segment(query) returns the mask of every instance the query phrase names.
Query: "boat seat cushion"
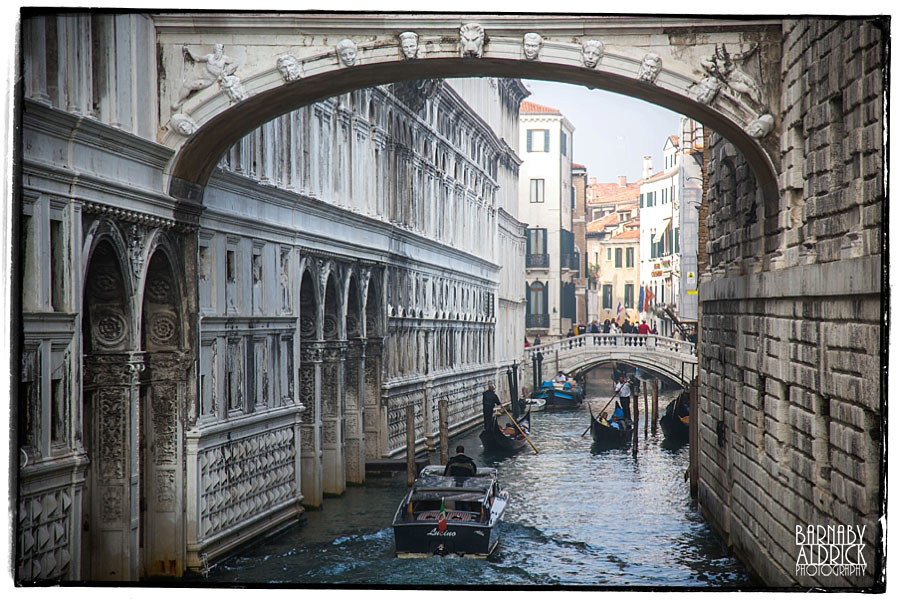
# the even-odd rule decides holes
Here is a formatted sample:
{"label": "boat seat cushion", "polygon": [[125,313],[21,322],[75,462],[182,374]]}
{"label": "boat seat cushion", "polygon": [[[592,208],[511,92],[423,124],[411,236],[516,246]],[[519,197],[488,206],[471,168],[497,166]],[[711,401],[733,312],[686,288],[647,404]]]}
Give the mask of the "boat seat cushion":
{"label": "boat seat cushion", "polygon": [[[478,517],[474,512],[462,511],[450,510],[452,511],[445,511],[447,522],[459,521],[477,521]],[[430,510],[418,514],[416,519],[420,521],[434,521],[439,520],[440,514],[440,510]]]}

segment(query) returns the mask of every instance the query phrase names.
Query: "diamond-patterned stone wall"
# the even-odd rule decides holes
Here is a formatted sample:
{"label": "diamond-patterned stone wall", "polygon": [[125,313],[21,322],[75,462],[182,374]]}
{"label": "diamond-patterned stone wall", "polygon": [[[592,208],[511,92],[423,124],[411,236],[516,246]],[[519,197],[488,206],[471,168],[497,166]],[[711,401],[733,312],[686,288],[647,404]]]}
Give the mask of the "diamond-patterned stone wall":
{"label": "diamond-patterned stone wall", "polygon": [[17,578],[21,581],[38,581],[68,579],[72,578],[70,571],[72,552],[70,547],[72,521],[72,492],[68,489],[58,489],[20,498],[18,516],[18,549]]}
{"label": "diamond-patterned stone wall", "polygon": [[201,481],[200,514],[200,540],[210,537],[228,528],[255,517],[269,509],[296,497],[295,476],[294,468],[296,452],[292,428],[284,428],[229,442],[202,451],[198,457]]}

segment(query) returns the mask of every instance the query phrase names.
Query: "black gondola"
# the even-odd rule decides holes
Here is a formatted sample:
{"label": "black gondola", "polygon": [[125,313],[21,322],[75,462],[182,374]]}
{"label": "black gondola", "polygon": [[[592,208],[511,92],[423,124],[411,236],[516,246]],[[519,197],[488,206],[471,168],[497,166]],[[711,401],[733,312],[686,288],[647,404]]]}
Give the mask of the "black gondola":
{"label": "black gondola", "polygon": [[453,554],[466,557],[487,558],[495,549],[499,540],[499,524],[508,501],[508,493],[500,488],[495,468],[478,468],[476,475],[464,477],[444,476],[445,466],[433,465],[423,468],[413,485],[398,507],[392,523],[395,540],[395,552],[398,557],[427,557]]}
{"label": "black gondola", "polygon": [[618,423],[624,426],[623,428],[615,428],[609,425],[604,425],[600,420],[600,416],[595,416],[591,415],[591,434],[595,444],[599,446],[617,446],[625,444],[632,440],[633,432],[633,421],[624,418],[618,419]]}
{"label": "black gondola", "polygon": [[[514,432],[505,432],[500,428],[498,420],[501,416],[505,418],[505,413],[501,412],[499,415],[495,413],[490,427],[481,431],[480,438],[485,449],[489,451],[508,452],[517,452],[523,448],[528,442],[515,426],[510,426]],[[530,434],[530,411],[527,411],[522,417],[518,418],[517,422],[519,426],[526,434]],[[506,421],[508,424],[508,417]]]}
{"label": "black gondola", "polygon": [[677,442],[686,442],[689,437],[689,424],[690,420],[689,397],[689,393],[685,391],[667,405],[665,413],[660,419],[660,423],[665,440]]}

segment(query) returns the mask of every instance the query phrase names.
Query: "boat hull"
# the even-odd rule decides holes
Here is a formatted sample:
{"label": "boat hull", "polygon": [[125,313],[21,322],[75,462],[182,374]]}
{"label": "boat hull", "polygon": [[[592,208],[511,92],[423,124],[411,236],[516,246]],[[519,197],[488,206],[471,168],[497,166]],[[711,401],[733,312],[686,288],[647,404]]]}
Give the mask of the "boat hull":
{"label": "boat hull", "polygon": [[625,422],[628,427],[623,430],[616,429],[609,426],[602,425],[596,418],[592,418],[591,427],[591,433],[594,443],[600,446],[617,446],[624,445],[632,440],[633,432],[633,424],[626,419]]}
{"label": "boat hull", "polygon": [[433,522],[420,524],[416,523],[394,525],[395,548],[397,557],[427,557],[452,554],[477,558],[487,558],[495,549],[499,540],[499,527],[482,524],[456,524],[448,523],[445,530],[441,532],[437,524]]}
{"label": "boat hull", "polygon": [[686,442],[689,437],[689,424],[681,420],[678,413],[687,414],[686,405],[682,407],[680,412],[675,409],[682,403],[685,403],[688,397],[686,392],[681,394],[679,398],[669,403],[664,414],[660,419],[660,424],[665,440],[673,442]]}
{"label": "boat hull", "polygon": [[[496,415],[490,428],[481,432],[479,436],[485,449],[490,451],[511,453],[518,452],[526,446],[527,442],[524,437],[517,438],[513,438],[503,434],[497,426]],[[530,430],[530,417],[527,413],[525,417],[520,418],[518,422],[527,434]]]}

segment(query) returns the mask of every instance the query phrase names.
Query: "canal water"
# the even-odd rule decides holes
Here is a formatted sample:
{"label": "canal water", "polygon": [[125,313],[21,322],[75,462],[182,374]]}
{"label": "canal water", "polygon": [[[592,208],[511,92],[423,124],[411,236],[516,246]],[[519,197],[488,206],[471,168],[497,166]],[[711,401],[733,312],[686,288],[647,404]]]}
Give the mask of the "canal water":
{"label": "canal water", "polygon": [[[457,586],[672,587],[744,588],[751,585],[747,572],[715,535],[692,504],[684,475],[689,463],[688,446],[670,447],[663,440],[661,430],[644,438],[644,415],[640,419],[637,458],[630,447],[592,452],[591,433],[582,434],[590,423],[587,407],[573,410],[534,413],[531,438],[539,451],[537,455],[529,448],[512,457],[485,454],[475,428],[451,441],[451,449],[461,443],[479,466],[497,466],[501,483],[510,492],[510,502],[503,518],[499,547],[488,561],[461,558],[395,559],[391,519],[406,490],[406,473],[368,477],[365,486],[349,488],[340,498],[326,498],[322,511],[307,511],[306,523],[294,525],[221,561],[197,580],[218,586],[265,584],[289,585],[424,586]],[[609,370],[595,370],[588,377],[589,400],[596,414],[613,393]],[[660,413],[678,392],[670,389],[660,395]]]}

